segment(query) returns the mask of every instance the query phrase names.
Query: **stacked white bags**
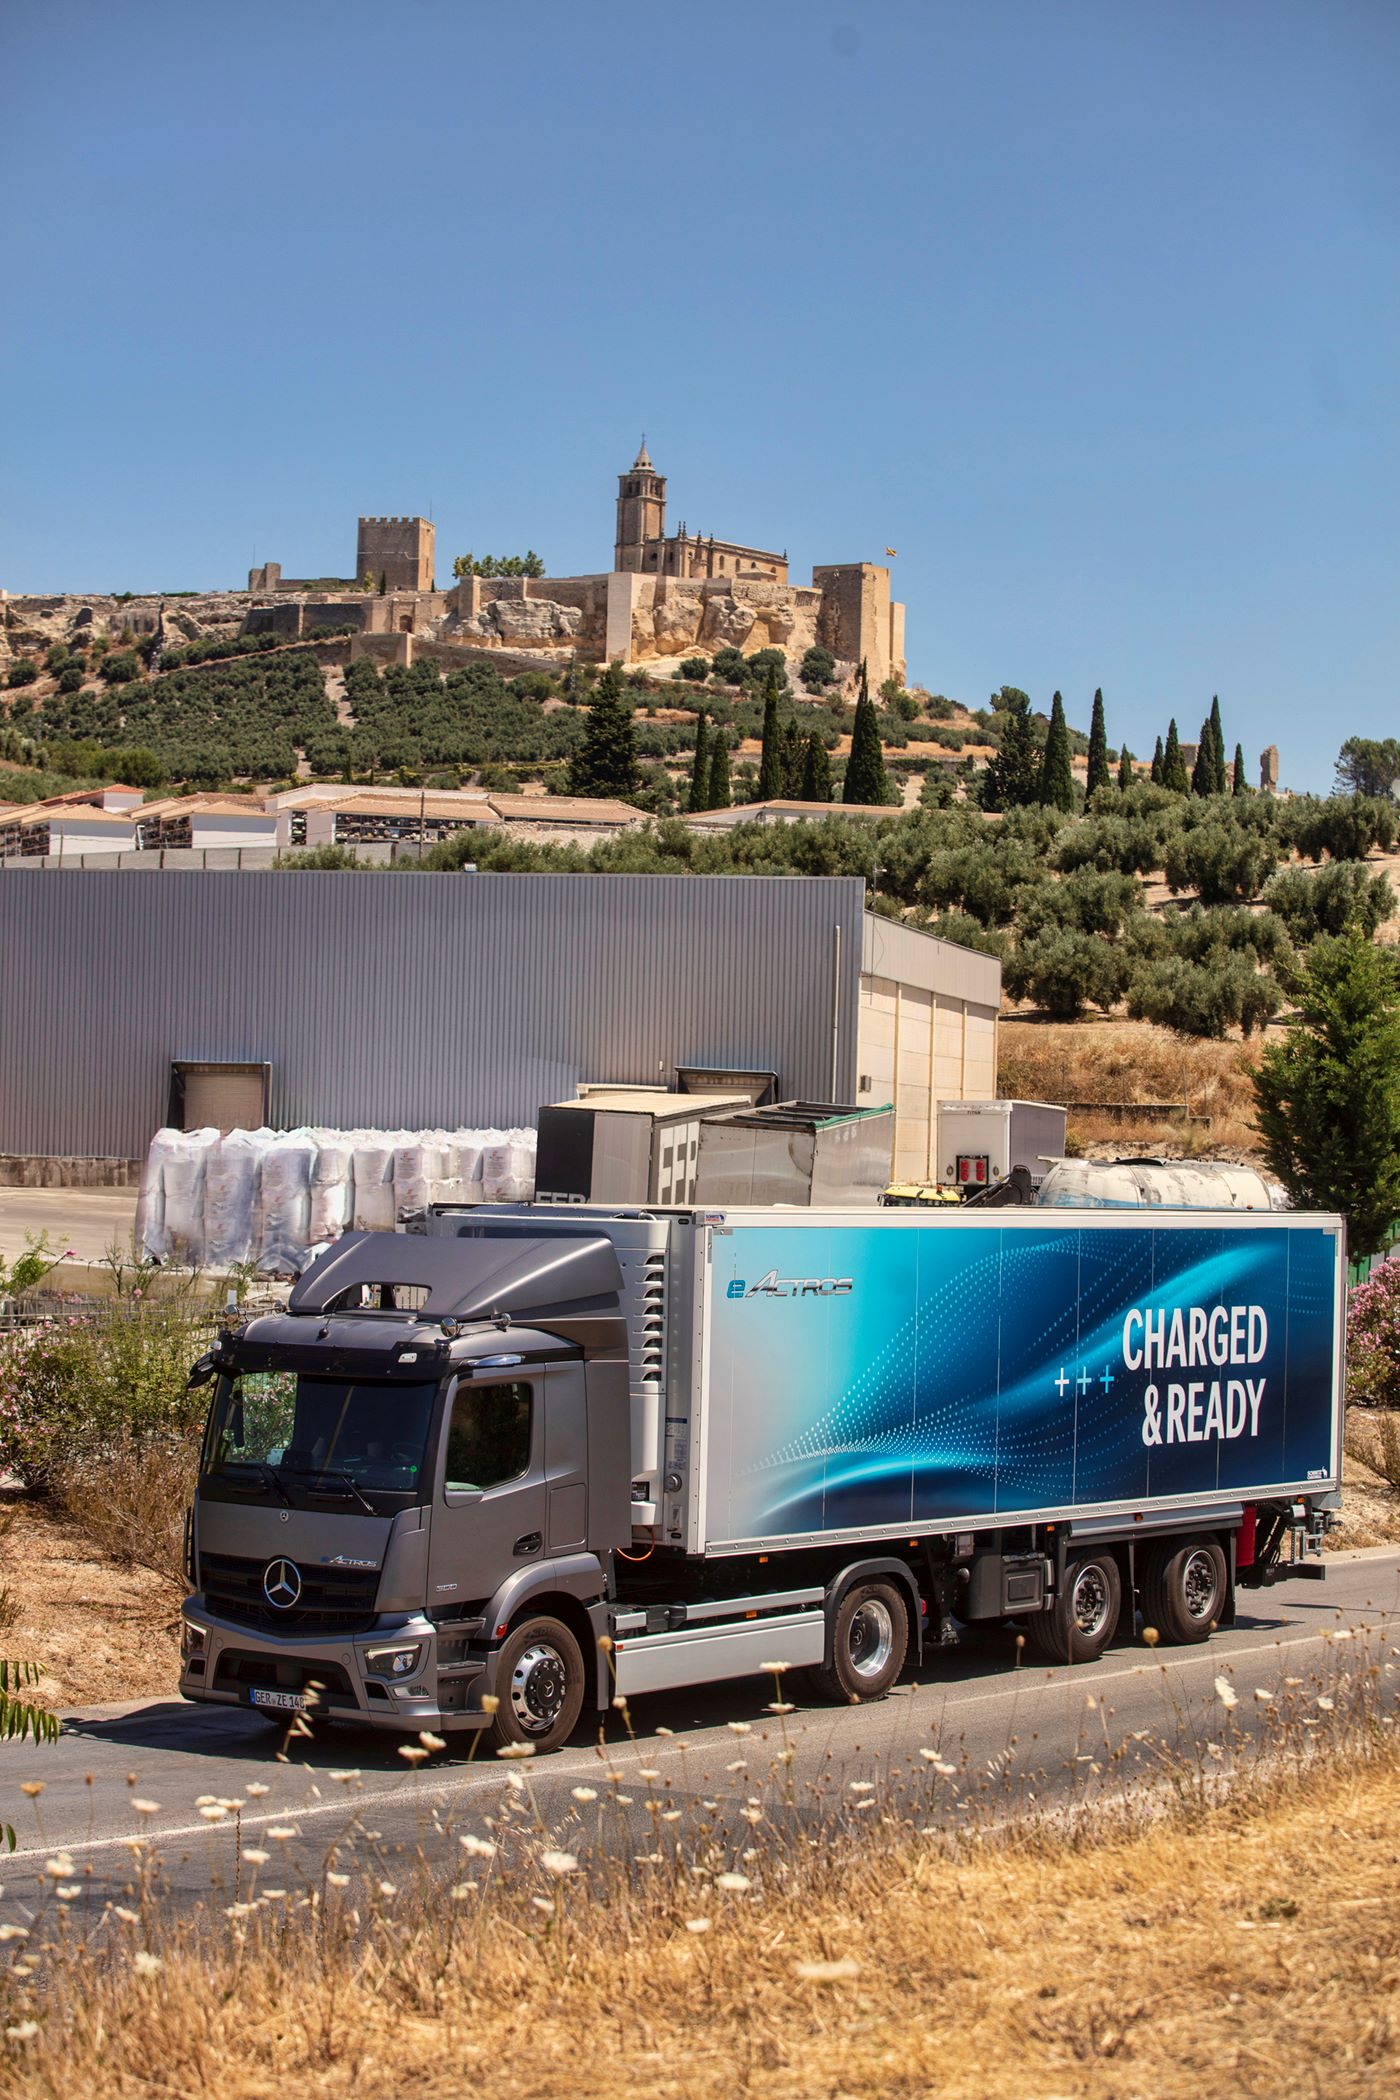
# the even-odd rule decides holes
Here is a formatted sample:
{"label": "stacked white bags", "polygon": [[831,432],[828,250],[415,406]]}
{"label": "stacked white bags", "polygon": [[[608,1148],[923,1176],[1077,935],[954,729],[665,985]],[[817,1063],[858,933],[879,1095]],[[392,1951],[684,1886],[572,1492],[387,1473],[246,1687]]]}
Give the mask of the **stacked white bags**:
{"label": "stacked white bags", "polygon": [[224,1270],[249,1262],[268,1275],[298,1274],[314,1251],[348,1230],[391,1230],[401,1217],[435,1202],[529,1201],[534,1191],[536,1133],[532,1129],[407,1132],[261,1129],[220,1134],[213,1128],[192,1132],[162,1129],[152,1141],[137,1205],[136,1238],[146,1253],[163,1264]]}

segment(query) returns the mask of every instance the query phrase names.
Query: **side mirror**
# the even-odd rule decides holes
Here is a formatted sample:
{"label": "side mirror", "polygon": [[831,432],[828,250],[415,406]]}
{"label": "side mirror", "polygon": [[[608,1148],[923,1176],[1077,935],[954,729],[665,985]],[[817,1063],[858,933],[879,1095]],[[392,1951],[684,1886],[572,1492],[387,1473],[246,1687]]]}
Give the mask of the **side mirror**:
{"label": "side mirror", "polygon": [[195,1388],[208,1383],[215,1375],[218,1367],[213,1352],[208,1352],[195,1362],[190,1371],[187,1381],[187,1388]]}

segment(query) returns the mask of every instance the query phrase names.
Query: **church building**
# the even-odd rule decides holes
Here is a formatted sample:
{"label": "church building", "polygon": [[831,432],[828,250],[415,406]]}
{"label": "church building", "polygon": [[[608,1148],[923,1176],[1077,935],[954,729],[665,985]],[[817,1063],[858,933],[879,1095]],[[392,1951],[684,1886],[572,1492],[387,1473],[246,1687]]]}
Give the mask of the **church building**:
{"label": "church building", "polygon": [[750,548],[705,534],[691,535],[683,521],[674,536],[665,532],[666,478],[654,470],[644,439],[630,470],[619,476],[614,571],[696,580],[723,577],[788,583],[788,554]]}

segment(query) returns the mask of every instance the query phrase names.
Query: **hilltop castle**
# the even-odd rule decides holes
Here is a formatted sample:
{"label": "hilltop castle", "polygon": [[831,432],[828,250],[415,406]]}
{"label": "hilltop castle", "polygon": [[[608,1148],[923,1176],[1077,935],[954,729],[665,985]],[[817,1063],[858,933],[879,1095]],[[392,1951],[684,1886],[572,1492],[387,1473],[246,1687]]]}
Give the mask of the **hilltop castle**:
{"label": "hilltop castle", "polygon": [[467,577],[451,591],[434,588],[434,527],[416,516],[360,518],[354,583],[364,586],[364,595],[321,597],[313,584],[287,582],[274,562],[249,573],[248,591],[265,602],[249,609],[247,627],[303,634],[328,625],[357,625],[361,635],[387,638],[365,652],[411,662],[416,644],[507,652],[556,665],[576,656],[645,666],[728,647],[777,647],[796,662],[815,644],[828,649],[848,676],[864,660],[872,685],[905,673],[904,607],[891,599],[889,568],[862,562],[813,568],[810,586],[790,581],[788,555],[686,530],[666,533],[666,477],[655,470],[644,440],[630,468],[618,476],[613,566],[608,572],[568,577]]}

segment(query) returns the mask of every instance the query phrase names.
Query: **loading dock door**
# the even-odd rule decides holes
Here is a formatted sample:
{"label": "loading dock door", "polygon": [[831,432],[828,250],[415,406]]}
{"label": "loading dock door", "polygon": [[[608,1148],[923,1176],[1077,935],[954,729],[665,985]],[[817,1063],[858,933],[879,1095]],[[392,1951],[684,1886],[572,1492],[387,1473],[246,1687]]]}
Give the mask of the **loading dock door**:
{"label": "loading dock door", "polygon": [[267,1123],[270,1106],[271,1065],[266,1063],[178,1061],[171,1066],[168,1125],[187,1130],[214,1127],[225,1133],[234,1129],[258,1129]]}

